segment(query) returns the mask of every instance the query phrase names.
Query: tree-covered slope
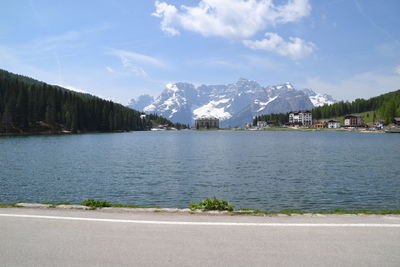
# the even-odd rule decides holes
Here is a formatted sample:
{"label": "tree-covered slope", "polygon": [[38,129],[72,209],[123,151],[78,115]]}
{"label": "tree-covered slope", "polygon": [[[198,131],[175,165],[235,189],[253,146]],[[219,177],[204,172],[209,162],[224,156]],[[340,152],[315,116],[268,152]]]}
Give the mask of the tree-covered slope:
{"label": "tree-covered slope", "polygon": [[[393,123],[393,117],[400,117],[400,90],[387,93],[367,100],[363,99],[357,99],[351,102],[346,102],[342,101],[328,105],[328,104],[312,109],[313,120],[336,118],[351,114],[358,114],[366,112],[372,112],[372,120],[379,119],[384,119],[387,124]],[[288,123],[288,113],[276,114],[263,115],[255,117],[253,122],[255,125],[257,121],[267,121],[280,124]]]}
{"label": "tree-covered slope", "polygon": [[156,115],[152,115],[151,118],[141,119],[142,113],[119,104],[109,101],[87,94],[71,91],[58,86],[51,85],[23,76],[11,73],[0,69],[0,133],[21,133],[58,132],[64,131],[79,132],[97,132],[120,131],[143,130],[147,129],[151,127],[151,121],[173,125],[170,121]]}
{"label": "tree-covered slope", "polygon": [[336,117],[344,116],[344,115],[356,113],[361,113],[371,111],[375,111],[377,117],[384,119],[387,124],[392,123],[394,117],[400,117],[400,90],[396,90],[398,91],[391,92],[375,97],[371,98],[367,100],[363,99],[357,99],[351,102],[346,102],[342,101],[331,105],[326,105],[312,109],[313,119],[320,119]]}

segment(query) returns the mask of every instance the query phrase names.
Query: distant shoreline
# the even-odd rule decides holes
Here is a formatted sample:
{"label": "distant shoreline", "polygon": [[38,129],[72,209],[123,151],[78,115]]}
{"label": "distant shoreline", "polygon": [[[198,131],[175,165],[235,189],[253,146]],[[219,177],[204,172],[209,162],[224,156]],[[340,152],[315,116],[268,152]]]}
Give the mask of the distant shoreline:
{"label": "distant shoreline", "polygon": [[269,127],[271,128],[259,129],[237,129],[231,128],[233,129],[225,128],[227,129],[222,128],[219,130],[236,131],[259,131],[257,132],[264,131],[291,131],[310,132],[354,132],[375,133],[385,133],[385,131],[383,130],[375,130],[355,129],[346,129],[342,128],[338,129],[318,128],[298,128],[278,127]]}
{"label": "distant shoreline", "polygon": [[[374,133],[385,133],[384,130],[346,129],[325,129],[317,128],[319,129],[313,128],[297,128],[275,127],[260,129],[247,129],[225,128],[205,130],[192,130],[195,131],[199,131],[203,132],[219,130],[222,131],[251,131],[260,132],[267,131],[276,132],[280,131],[285,132],[291,131],[292,132],[349,132]],[[146,131],[150,132],[150,130],[139,130],[137,131],[90,131],[86,132],[86,131],[76,133],[59,131],[55,132],[22,132],[0,133],[0,137],[26,136],[41,136],[64,135],[88,134],[109,133],[117,133],[138,132],[142,132]],[[187,131],[191,129],[187,129]]]}
{"label": "distant shoreline", "polygon": [[[4,133],[0,133],[0,137],[5,136],[3,137],[18,136],[43,136],[62,135],[70,135],[89,134],[108,133],[119,133],[134,132],[135,131],[124,131],[120,130],[121,131],[82,131],[74,133],[72,132],[66,131],[62,131],[48,132],[50,131],[42,132],[16,132]],[[135,132],[139,132],[148,131],[150,130],[137,130]]]}

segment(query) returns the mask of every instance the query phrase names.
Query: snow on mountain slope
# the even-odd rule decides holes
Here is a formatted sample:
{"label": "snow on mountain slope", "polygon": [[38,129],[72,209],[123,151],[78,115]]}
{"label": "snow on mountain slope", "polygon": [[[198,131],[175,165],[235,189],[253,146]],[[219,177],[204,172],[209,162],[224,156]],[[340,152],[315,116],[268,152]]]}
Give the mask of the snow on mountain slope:
{"label": "snow on mountain slope", "polygon": [[322,106],[326,104],[330,104],[328,105],[335,103],[335,102],[329,95],[323,94],[316,94],[315,96],[311,96],[309,97],[311,101],[315,107]]}
{"label": "snow on mountain slope", "polygon": [[273,97],[266,102],[261,102],[260,100],[256,99],[254,102],[254,103],[259,105],[261,107],[256,111],[259,112],[265,109],[266,106],[277,98],[279,96],[274,96],[276,97]]}
{"label": "snow on mountain slope", "polygon": [[227,103],[231,100],[229,99],[221,99],[223,100],[215,101],[213,100],[209,102],[209,103],[198,108],[193,110],[194,119],[210,117],[217,118],[221,120],[229,119],[232,115],[228,112],[225,111],[225,106],[220,104],[224,104]]}
{"label": "snow on mountain slope", "polygon": [[309,96],[310,100],[313,104],[315,107],[322,106],[326,104],[330,105],[336,102],[330,95],[317,93],[310,89],[303,89],[302,91],[307,95]]}
{"label": "snow on mountain slope", "polygon": [[[252,120],[253,116],[264,114],[277,113],[283,113],[296,110],[307,109],[311,109],[316,106],[334,103],[335,101],[331,96],[317,93],[310,89],[296,90],[292,84],[288,83],[284,83],[279,85],[263,87],[256,82],[241,78],[236,83],[225,85],[203,85],[196,87],[192,84],[188,83],[171,83],[167,84],[161,94],[150,102],[148,97],[131,101],[136,105],[130,105],[130,107],[138,109],[148,113],[156,113],[176,122],[193,125],[195,119],[206,117],[212,117],[220,119],[220,125],[223,127],[233,127],[242,126],[244,123]],[[147,105],[143,107],[143,105],[147,100]]]}

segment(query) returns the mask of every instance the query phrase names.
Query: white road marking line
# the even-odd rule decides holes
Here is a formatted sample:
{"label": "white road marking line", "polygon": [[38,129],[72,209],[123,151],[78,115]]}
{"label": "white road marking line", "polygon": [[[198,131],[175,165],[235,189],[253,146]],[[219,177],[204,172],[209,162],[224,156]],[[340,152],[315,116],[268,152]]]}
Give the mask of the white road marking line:
{"label": "white road marking line", "polygon": [[121,223],[144,224],[167,225],[183,225],[206,226],[252,226],[275,227],[364,227],[387,228],[400,228],[400,224],[377,224],[355,223],[288,223],[246,223],[224,222],[193,222],[171,221],[160,221],[138,220],[114,219],[91,218],[79,217],[46,216],[42,215],[35,215],[13,214],[0,214],[1,217],[11,217],[26,218],[41,219],[60,220],[83,221],[110,222]]}

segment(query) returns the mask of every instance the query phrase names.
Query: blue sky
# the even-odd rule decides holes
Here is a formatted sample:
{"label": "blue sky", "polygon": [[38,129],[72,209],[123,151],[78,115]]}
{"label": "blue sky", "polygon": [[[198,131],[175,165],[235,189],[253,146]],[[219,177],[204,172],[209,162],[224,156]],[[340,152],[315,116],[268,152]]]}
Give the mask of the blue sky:
{"label": "blue sky", "polygon": [[311,88],[319,92],[328,93],[340,100],[352,100],[358,97],[370,97],[400,88],[400,0],[274,0],[214,0],[192,1],[167,0],[153,1],[148,0],[126,1],[116,0],[100,1],[3,0],[1,5],[0,28],[0,68],[48,82],[87,92],[125,104],[132,98],[147,93],[153,95],[159,94],[166,83],[181,81],[197,84],[214,84],[231,83],[242,77],[258,81],[262,86],[290,82],[298,88]]}

